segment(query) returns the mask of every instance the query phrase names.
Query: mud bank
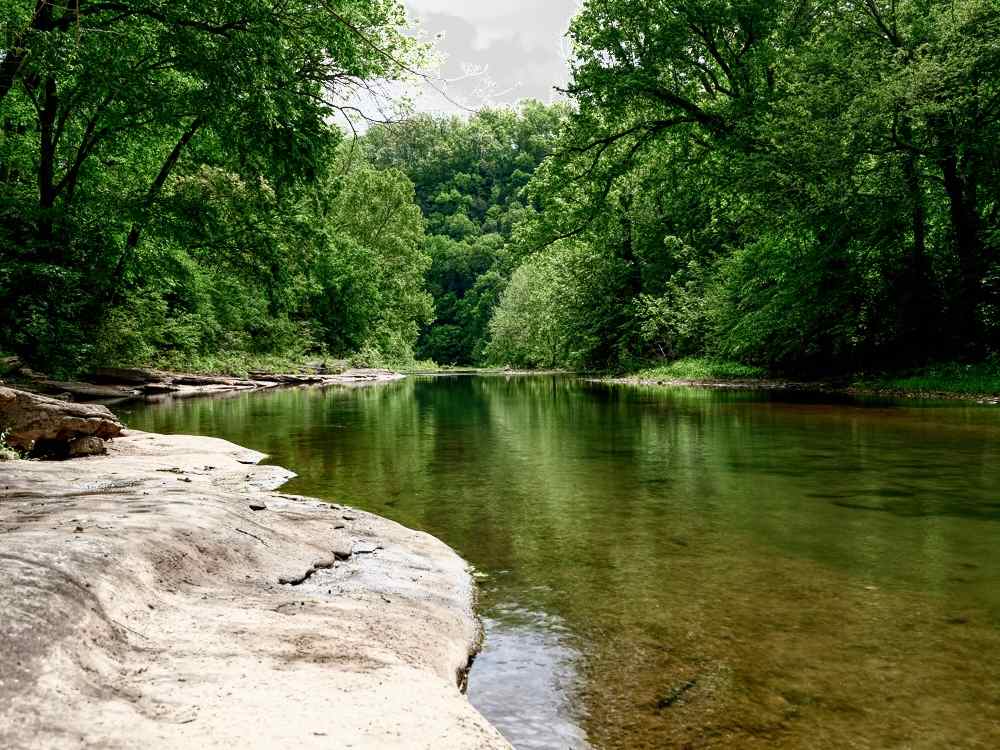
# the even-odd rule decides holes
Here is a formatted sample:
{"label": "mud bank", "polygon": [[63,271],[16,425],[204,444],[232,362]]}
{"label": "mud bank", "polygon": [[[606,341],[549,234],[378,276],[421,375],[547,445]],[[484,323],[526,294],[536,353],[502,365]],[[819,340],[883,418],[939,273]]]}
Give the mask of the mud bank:
{"label": "mud bank", "polygon": [[474,586],[464,562],[441,541],[371,514],[274,491],[293,475],[282,468],[258,465],[264,456],[221,440],[130,432],[110,443],[108,455],[63,462],[14,461],[0,464],[0,743],[3,748],[121,747],[126,748],[510,748],[495,729],[470,705],[460,691],[469,657],[478,644],[479,630],[473,611]]}

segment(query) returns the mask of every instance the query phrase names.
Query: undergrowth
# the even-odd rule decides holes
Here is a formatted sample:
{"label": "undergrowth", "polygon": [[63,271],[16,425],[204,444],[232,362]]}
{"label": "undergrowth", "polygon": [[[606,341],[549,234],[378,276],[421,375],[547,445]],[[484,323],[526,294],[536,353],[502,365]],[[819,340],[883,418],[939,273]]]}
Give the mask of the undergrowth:
{"label": "undergrowth", "polygon": [[766,372],[761,368],[729,361],[706,358],[686,358],[634,372],[632,376],[642,379],[697,380],[731,380],[761,378]]}

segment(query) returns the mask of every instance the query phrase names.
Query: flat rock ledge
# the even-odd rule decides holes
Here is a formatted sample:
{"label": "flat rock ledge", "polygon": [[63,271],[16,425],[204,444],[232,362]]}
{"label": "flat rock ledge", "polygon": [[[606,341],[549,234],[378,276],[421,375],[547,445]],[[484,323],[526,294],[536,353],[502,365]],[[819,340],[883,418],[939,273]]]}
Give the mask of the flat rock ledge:
{"label": "flat rock ledge", "polygon": [[0,467],[0,748],[101,748],[510,748],[496,730],[468,703],[459,688],[481,634],[473,612],[474,586],[464,561],[440,541],[368,513],[273,491],[293,475],[281,468],[257,465],[265,457],[221,440],[128,432],[109,444],[109,454],[63,462],[13,461]]}

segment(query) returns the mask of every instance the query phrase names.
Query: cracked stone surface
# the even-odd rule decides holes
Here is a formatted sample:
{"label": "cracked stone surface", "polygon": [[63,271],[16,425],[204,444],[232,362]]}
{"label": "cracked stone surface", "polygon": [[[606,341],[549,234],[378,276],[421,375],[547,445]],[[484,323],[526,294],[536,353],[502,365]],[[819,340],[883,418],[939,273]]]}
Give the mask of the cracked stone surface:
{"label": "cracked stone surface", "polygon": [[[510,748],[495,729],[469,704],[457,687],[480,636],[472,608],[473,584],[464,562],[441,541],[370,514],[299,497],[272,492],[292,475],[279,467],[257,465],[263,456],[218,439],[129,433],[109,444],[109,454],[63,462],[14,461],[0,466],[0,747],[11,749],[89,747],[124,748]],[[297,585],[282,585],[279,578],[307,574]]]}

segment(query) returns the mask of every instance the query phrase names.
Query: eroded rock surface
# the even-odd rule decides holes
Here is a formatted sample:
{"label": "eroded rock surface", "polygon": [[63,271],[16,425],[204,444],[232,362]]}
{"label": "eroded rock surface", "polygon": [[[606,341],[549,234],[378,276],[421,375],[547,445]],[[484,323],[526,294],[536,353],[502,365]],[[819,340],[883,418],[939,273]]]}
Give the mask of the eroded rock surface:
{"label": "eroded rock surface", "polygon": [[254,465],[264,457],[221,440],[128,433],[111,443],[109,455],[59,463],[23,461],[0,465],[0,746],[6,749],[95,747],[156,749],[173,748],[510,748],[472,707],[456,687],[480,636],[472,610],[473,584],[463,561],[440,541],[373,515],[272,491],[291,476],[282,468]]}
{"label": "eroded rock surface", "polygon": [[68,456],[72,458],[103,455],[107,453],[107,448],[104,440],[98,437],[90,436],[76,438],[68,443]]}
{"label": "eroded rock surface", "polygon": [[107,367],[96,369],[93,374],[93,380],[98,383],[121,384],[139,386],[155,383],[164,383],[169,381],[170,377],[169,373],[148,368],[121,368]]}
{"label": "eroded rock surface", "polygon": [[45,442],[65,444],[82,437],[95,437],[103,440],[115,437],[121,434],[123,426],[105,406],[72,403],[15,389],[0,387],[0,428],[7,432],[6,440],[9,445],[20,450],[30,450],[36,443]]}

